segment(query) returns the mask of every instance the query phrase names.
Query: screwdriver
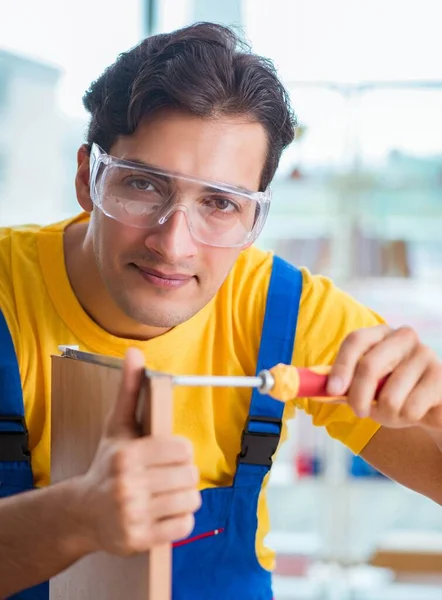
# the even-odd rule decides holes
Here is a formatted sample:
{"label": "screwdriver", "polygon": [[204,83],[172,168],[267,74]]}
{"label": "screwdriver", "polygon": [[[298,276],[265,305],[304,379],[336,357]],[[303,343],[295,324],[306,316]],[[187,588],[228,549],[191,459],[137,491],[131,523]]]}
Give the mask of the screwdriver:
{"label": "screwdriver", "polygon": [[[297,398],[314,398],[318,401],[331,403],[340,402],[345,402],[345,396],[331,396],[327,391],[327,383],[329,374],[332,366],[297,367],[280,363],[269,369],[262,370],[255,376],[191,375],[173,375],[148,369],[144,370],[147,378],[166,376],[170,377],[175,385],[190,387],[236,387],[257,388],[260,393],[267,394],[281,402],[285,402]],[[62,356],[117,368],[121,368],[123,364],[123,359],[81,351],[75,346],[59,346]],[[383,378],[379,381],[376,394],[380,391],[387,378]]]}

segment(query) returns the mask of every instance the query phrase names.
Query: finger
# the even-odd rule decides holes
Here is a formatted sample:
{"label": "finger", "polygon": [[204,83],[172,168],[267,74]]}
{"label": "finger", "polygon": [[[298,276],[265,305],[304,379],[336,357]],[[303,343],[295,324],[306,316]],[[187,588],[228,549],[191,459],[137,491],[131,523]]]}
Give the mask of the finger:
{"label": "finger", "polygon": [[195,521],[193,514],[186,514],[164,519],[154,522],[144,519],[144,521],[136,522],[132,524],[130,538],[130,547],[129,551],[125,547],[125,555],[132,555],[148,551],[157,545],[169,543],[188,537],[194,529]]}
{"label": "finger", "polygon": [[193,447],[191,442],[186,438],[179,436],[170,436],[156,437],[141,437],[130,441],[117,449],[114,454],[113,459],[113,472],[122,475],[135,472],[135,476],[146,477],[146,470],[156,466],[164,468],[166,466],[181,466],[186,463],[190,465],[193,460]]}
{"label": "finger", "polygon": [[157,494],[189,489],[195,489],[199,482],[199,472],[196,465],[182,465],[184,466],[156,467],[150,468],[148,473],[149,483],[149,489],[152,494]]}
{"label": "finger", "polygon": [[138,434],[138,429],[135,418],[141,384],[144,377],[144,357],[140,350],[131,347],[127,352],[125,358],[122,372],[122,376],[117,398],[109,414],[105,427],[105,434],[114,437],[132,437]]}
{"label": "finger", "polygon": [[440,389],[441,383],[441,377],[440,366],[433,364],[428,366],[417,383],[414,388],[408,395],[400,410],[399,416],[402,422],[413,425],[424,423],[424,417],[441,402],[441,393]]}
{"label": "finger", "polygon": [[181,489],[153,494],[150,483],[145,480],[131,485],[127,482],[119,486],[118,493],[119,500],[124,504],[126,523],[131,526],[138,525],[146,522],[147,515],[150,523],[163,519],[196,512],[202,505],[201,494],[195,486],[185,489]]}
{"label": "finger", "polygon": [[409,424],[415,424],[419,422],[433,404],[431,400],[434,396],[434,382],[429,374],[428,365],[433,358],[432,353],[427,347],[421,345],[407,358],[400,363],[387,380],[377,397],[377,401],[373,407],[370,416],[381,423],[401,422]]}
{"label": "finger", "polygon": [[171,493],[164,493],[153,496],[151,500],[151,516],[155,521],[195,512],[201,507],[201,495],[199,491],[195,489],[191,490],[184,490]]}
{"label": "finger", "polygon": [[375,345],[364,354],[355,367],[354,374],[347,395],[348,402],[358,416],[362,418],[369,416],[372,411],[372,405],[380,379],[393,372],[403,360],[407,357],[418,342],[416,334],[408,334],[408,330],[398,329],[387,334],[385,338]]}
{"label": "finger", "polygon": [[194,453],[192,442],[188,439],[182,436],[172,436],[166,436],[144,437],[134,440],[128,453],[127,460],[132,466],[138,464],[144,467],[149,467],[169,465],[179,465],[192,462]]}
{"label": "finger", "polygon": [[341,346],[330,372],[327,385],[327,392],[333,396],[343,396],[349,387],[357,364],[360,359],[368,350],[381,341],[391,332],[391,329],[385,325],[380,325],[375,327],[357,330],[348,335]]}
{"label": "finger", "polygon": [[155,544],[170,543],[174,541],[188,537],[192,533],[195,523],[194,515],[190,514],[172,518],[161,520],[154,525],[153,536],[153,540]]}

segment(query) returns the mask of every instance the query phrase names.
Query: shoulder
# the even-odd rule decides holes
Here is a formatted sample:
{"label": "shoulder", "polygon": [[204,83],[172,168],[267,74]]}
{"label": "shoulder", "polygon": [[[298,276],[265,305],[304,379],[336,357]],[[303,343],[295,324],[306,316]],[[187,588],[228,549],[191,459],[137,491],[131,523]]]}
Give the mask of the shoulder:
{"label": "shoulder", "polygon": [[26,277],[30,262],[35,264],[36,253],[35,246],[35,234],[41,227],[30,225],[29,226],[0,228],[0,310],[13,339],[17,354],[19,356],[20,338],[20,330],[17,312],[17,296],[20,292],[22,279]]}
{"label": "shoulder", "polygon": [[41,228],[40,226],[29,225],[20,227],[0,228],[0,293],[12,295],[20,280],[26,277],[26,274],[32,266],[38,260],[36,244],[36,237]]}
{"label": "shoulder", "polygon": [[[302,291],[299,309],[294,361],[299,365],[330,364],[334,359],[341,343],[350,332],[361,328],[373,326],[383,322],[382,318],[369,308],[363,305],[337,286],[328,277],[311,274],[308,269],[301,267],[302,283]],[[248,339],[254,347],[259,347],[262,325],[264,317],[274,256],[273,252],[265,251],[252,247],[240,255],[222,289],[225,299],[228,303],[236,329],[239,333],[243,332],[244,344]],[[296,270],[292,270],[295,277]]]}
{"label": "shoulder", "polygon": [[303,277],[303,290],[299,314],[295,361],[300,361],[296,364],[314,365],[319,364],[331,364],[342,342],[349,333],[358,329],[375,326],[385,321],[376,312],[362,304],[353,297],[335,285],[329,278],[318,275],[313,275],[306,269],[302,269]]}
{"label": "shoulder", "polygon": [[0,266],[3,270],[12,269],[17,265],[16,261],[25,256],[35,247],[35,240],[38,233],[45,228],[38,225],[25,225],[16,227],[0,228]]}
{"label": "shoulder", "polygon": [[29,316],[26,312],[33,305],[32,296],[36,289],[40,290],[39,285],[42,279],[39,259],[38,242],[40,238],[56,232],[61,234],[68,221],[44,226],[35,224],[0,228],[0,309],[5,319],[14,341],[17,350],[21,342],[20,327],[21,317],[25,307],[25,319]]}
{"label": "shoulder", "polygon": [[66,227],[71,223],[85,218],[83,214],[61,222],[48,225],[42,225],[32,224],[12,227],[0,228],[0,282],[8,281],[13,276],[18,277],[25,274],[27,265],[38,261],[37,239],[56,233],[61,235]]}
{"label": "shoulder", "polygon": [[26,227],[18,227],[0,228],[0,289],[4,289],[12,285],[13,273],[20,269],[20,265],[23,258],[28,255],[30,250],[33,246],[36,231],[40,228],[36,226],[28,226]]}

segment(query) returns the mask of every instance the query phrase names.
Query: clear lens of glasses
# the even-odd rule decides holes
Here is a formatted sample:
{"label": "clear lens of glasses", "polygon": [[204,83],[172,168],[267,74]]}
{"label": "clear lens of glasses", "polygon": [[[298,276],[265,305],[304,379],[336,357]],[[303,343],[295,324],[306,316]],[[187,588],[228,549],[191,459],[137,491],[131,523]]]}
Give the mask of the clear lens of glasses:
{"label": "clear lens of glasses", "polygon": [[180,210],[185,213],[190,231],[194,238],[205,244],[223,247],[241,246],[255,239],[261,230],[268,212],[270,197],[269,193],[257,192],[242,192],[233,187],[165,172],[157,169],[143,166],[110,157],[94,145],[91,157],[91,197],[95,204],[108,216],[124,224],[135,227],[149,229],[160,226],[166,222],[175,211]]}

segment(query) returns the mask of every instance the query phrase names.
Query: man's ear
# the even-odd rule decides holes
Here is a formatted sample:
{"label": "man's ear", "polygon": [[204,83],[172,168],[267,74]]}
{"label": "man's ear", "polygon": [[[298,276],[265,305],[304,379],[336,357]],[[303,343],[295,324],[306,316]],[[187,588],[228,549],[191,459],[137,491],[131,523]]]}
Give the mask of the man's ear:
{"label": "man's ear", "polygon": [[89,164],[89,151],[87,145],[83,144],[78,150],[77,155],[77,171],[75,179],[75,184],[77,200],[83,210],[87,212],[92,212],[93,208],[93,204],[90,195]]}

